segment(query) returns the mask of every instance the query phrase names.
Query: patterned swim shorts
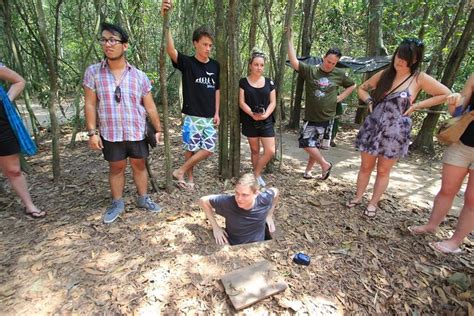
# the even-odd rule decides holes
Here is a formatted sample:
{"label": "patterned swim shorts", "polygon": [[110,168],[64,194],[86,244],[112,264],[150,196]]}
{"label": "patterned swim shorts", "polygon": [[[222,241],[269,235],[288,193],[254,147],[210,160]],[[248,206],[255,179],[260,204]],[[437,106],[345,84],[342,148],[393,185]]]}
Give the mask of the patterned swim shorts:
{"label": "patterned swim shorts", "polygon": [[214,152],[216,147],[217,141],[217,132],[214,126],[213,118],[205,118],[193,116],[186,115],[184,118],[182,132],[183,143],[183,148],[187,151],[195,152],[201,149],[206,150],[210,152]]}
{"label": "patterned swim shorts", "polygon": [[328,149],[331,140],[333,123],[335,121],[332,119],[325,122],[313,122],[305,121],[300,131],[300,135],[298,140],[299,144],[299,148],[313,148]]}

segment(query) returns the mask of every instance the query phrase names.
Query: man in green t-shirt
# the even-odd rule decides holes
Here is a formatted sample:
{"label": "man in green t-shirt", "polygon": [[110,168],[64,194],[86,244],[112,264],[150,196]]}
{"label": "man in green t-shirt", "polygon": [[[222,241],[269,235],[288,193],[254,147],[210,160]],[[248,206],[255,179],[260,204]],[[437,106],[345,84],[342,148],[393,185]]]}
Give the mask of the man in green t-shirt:
{"label": "man in green t-shirt", "polygon": [[[294,47],[291,30],[288,37],[288,54],[291,66],[294,70],[298,71],[305,81],[305,112],[304,123],[299,136],[299,147],[304,149],[309,155],[307,166],[303,177],[307,179],[312,178],[311,172],[312,168],[316,162],[321,166],[322,172],[321,180],[325,180],[329,177],[332,166],[332,163],[327,161],[322,155],[319,149],[328,149],[331,139],[333,122],[336,115],[336,109],[337,103],[343,100],[355,89],[356,85],[353,80],[348,77],[348,73],[341,69],[334,68],[342,55],[339,49],[335,48],[329,49],[325,55],[321,64],[317,66],[304,63],[298,61]],[[345,90],[338,94],[338,87],[343,87]]]}

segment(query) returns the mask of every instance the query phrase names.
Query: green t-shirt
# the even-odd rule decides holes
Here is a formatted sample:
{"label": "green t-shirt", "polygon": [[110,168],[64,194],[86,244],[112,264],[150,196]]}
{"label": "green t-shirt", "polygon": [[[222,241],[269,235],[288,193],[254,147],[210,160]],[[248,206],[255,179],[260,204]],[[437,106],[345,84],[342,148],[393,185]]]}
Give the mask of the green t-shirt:
{"label": "green t-shirt", "polygon": [[336,110],[338,90],[339,85],[340,87],[347,88],[354,85],[354,81],[350,79],[347,72],[343,69],[335,68],[329,73],[322,71],[319,66],[310,65],[299,61],[299,72],[305,81],[305,120],[313,122],[322,122],[330,120],[336,116]]}

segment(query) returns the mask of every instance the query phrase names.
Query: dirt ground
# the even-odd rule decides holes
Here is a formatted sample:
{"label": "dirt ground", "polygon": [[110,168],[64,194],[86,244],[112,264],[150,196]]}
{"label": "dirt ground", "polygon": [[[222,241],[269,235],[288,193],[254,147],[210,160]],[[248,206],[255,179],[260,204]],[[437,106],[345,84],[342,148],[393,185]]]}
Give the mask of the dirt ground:
{"label": "dirt ground", "polygon": [[[298,150],[292,151],[294,134],[286,133],[283,141],[284,155],[281,170],[265,176],[266,182],[281,189],[281,202],[275,213],[277,232],[275,238],[267,242],[234,247],[215,245],[209,225],[196,203],[198,196],[232,189],[232,182],[220,180],[217,173],[217,155],[200,165],[196,172],[197,190],[193,193],[177,190],[169,194],[162,191],[152,195],[165,209],[159,214],[152,214],[136,208],[134,183],[128,170],[125,192],[127,210],[114,224],[102,225],[102,216],[109,201],[107,166],[100,153],[88,150],[86,142],[82,141],[73,149],[64,147],[69,138],[65,132],[61,149],[62,179],[56,186],[52,181],[50,144],[46,142],[41,146],[39,154],[28,159],[33,171],[27,176],[33,198],[40,207],[48,211],[46,219],[34,220],[24,215],[22,208],[1,177],[4,193],[0,193],[0,310],[2,315],[91,314],[192,314],[236,314],[219,280],[225,273],[265,259],[271,262],[289,286],[287,290],[241,311],[241,315],[296,314],[324,315],[343,314],[428,314],[473,315],[474,293],[473,279],[474,263],[474,241],[466,239],[461,256],[444,256],[434,253],[428,246],[428,242],[445,238],[453,232],[457,218],[449,215],[436,235],[416,238],[407,233],[406,226],[423,222],[429,215],[433,194],[428,187],[435,191],[440,162],[424,157],[413,156],[401,162],[395,178],[380,205],[380,210],[375,220],[368,220],[361,216],[363,208],[348,209],[343,204],[353,195],[358,159],[350,144],[355,133],[349,130],[340,134],[337,147],[326,154],[338,163],[332,176],[325,182],[303,179],[304,158]],[[164,161],[161,147],[152,154],[151,165],[159,180],[164,178]],[[177,126],[172,134],[174,167],[183,161]],[[294,264],[291,257],[299,251],[311,255],[311,264],[307,267]],[[244,151],[242,158],[242,171],[250,171],[249,155]],[[428,173],[427,166],[434,169]]]}

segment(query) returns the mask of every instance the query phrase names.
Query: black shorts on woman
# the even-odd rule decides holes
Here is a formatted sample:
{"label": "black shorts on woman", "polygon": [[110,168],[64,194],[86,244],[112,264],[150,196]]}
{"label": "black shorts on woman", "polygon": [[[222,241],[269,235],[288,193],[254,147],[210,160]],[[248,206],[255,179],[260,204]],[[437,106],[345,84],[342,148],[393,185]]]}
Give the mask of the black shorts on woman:
{"label": "black shorts on woman", "polygon": [[20,147],[18,143],[17,139],[12,129],[5,112],[3,103],[4,102],[0,101],[0,156],[7,156],[20,153]]}
{"label": "black shorts on woman", "polygon": [[[270,79],[265,77],[265,84],[262,88],[257,88],[250,85],[247,78],[241,78],[239,82],[239,87],[244,91],[245,103],[249,105],[251,109],[256,111],[258,107],[268,108],[270,101],[270,94],[275,88],[273,81]],[[242,134],[247,137],[275,137],[274,126],[275,119],[273,113],[265,120],[257,121],[255,120],[242,110],[240,110],[240,120],[242,124]]]}

